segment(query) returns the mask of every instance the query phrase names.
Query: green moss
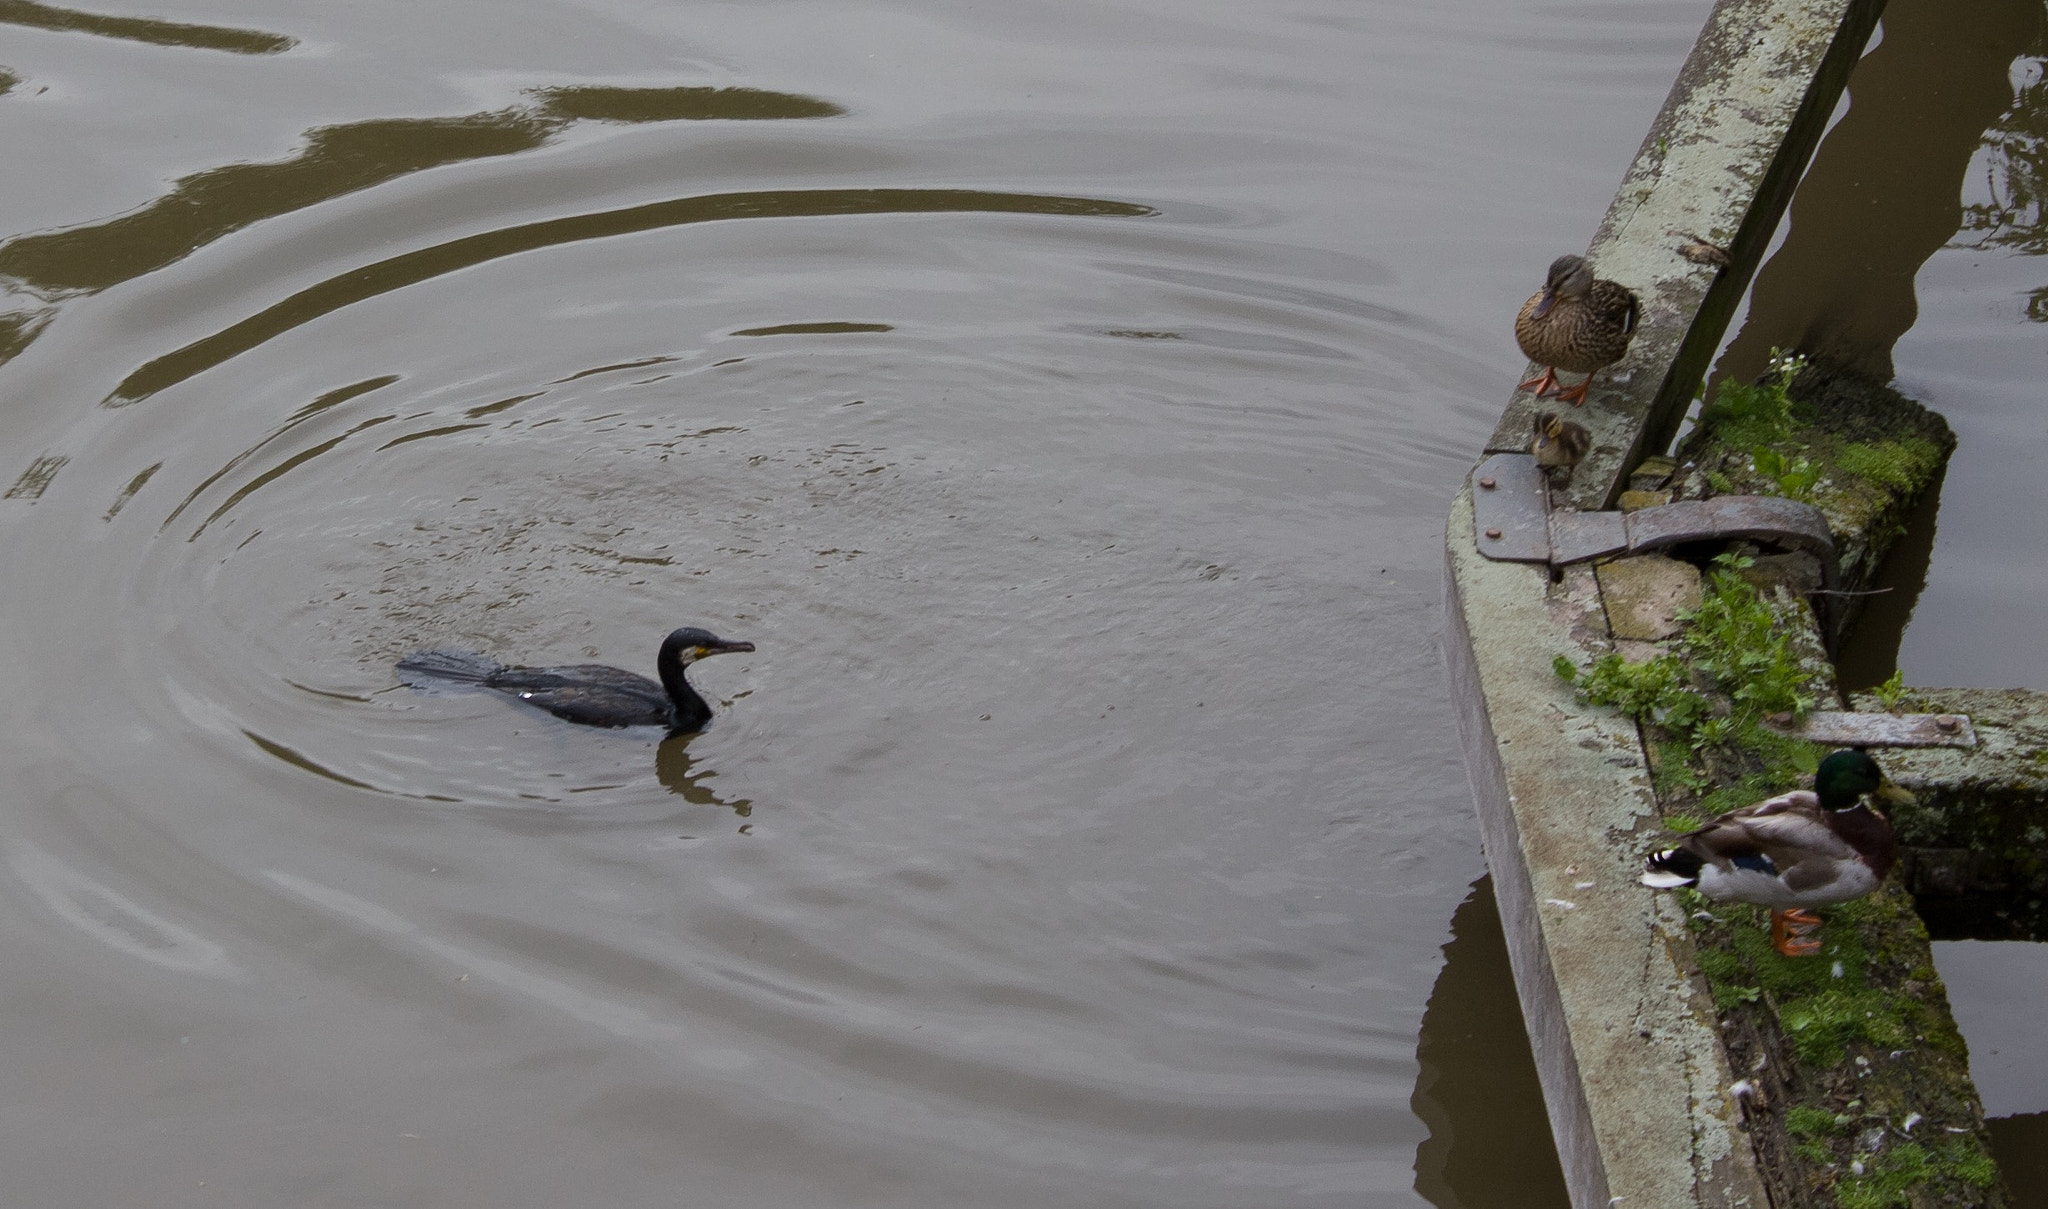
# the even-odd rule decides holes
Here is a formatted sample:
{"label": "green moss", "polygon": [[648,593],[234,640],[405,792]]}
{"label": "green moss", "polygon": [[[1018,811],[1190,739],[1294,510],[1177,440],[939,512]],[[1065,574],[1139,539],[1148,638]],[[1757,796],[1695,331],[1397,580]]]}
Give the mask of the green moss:
{"label": "green moss", "polygon": [[[1763,725],[1764,717],[1781,712],[1801,716],[1815,704],[1812,687],[1816,669],[1807,666],[1791,640],[1806,621],[1796,605],[1767,598],[1740,574],[1754,560],[1725,554],[1715,560],[1699,606],[1688,613],[1678,649],[1644,661],[1629,661],[1616,652],[1599,657],[1583,672],[1564,654],[1553,660],[1554,671],[1590,703],[1611,707],[1658,731],[1658,792],[1668,797],[1675,789],[1696,792],[1708,783],[1688,758],[1710,748],[1737,747],[1747,751],[1778,786],[1818,764],[1813,746],[1778,734]],[[1726,695],[1733,708],[1717,713],[1704,688]]]}
{"label": "green moss", "polygon": [[1927,482],[1940,466],[1945,454],[1934,442],[1915,437],[1874,443],[1851,443],[1843,445],[1836,453],[1835,465],[1844,472],[1862,478],[1893,492],[1911,492]]}
{"label": "green moss", "polygon": [[1757,384],[1746,384],[1730,379],[1719,383],[1714,401],[1702,409],[1697,426],[1730,447],[1746,449],[1766,447],[1790,441],[1793,435],[1794,405],[1787,389],[1805,364],[1803,358],[1786,357],[1775,348],[1772,353],[1773,372]]}
{"label": "green moss", "polygon": [[1812,1139],[1798,1139],[1792,1145],[1793,1152],[1810,1164],[1825,1167],[1833,1161],[1833,1153],[1826,1144]]}
{"label": "green moss", "polygon": [[1981,1149],[1965,1139],[1953,1139],[1930,1148],[1918,1142],[1906,1142],[1863,1159],[1864,1172],[1844,1179],[1836,1188],[1837,1204],[1844,1209],[1890,1209],[1913,1204],[1912,1190],[1921,1185],[1962,1183],[1978,1189],[1993,1187],[1999,1179],[1995,1163]]}
{"label": "green moss", "polygon": [[1822,1138],[1835,1136],[1843,1132],[1850,1122],[1850,1118],[1807,1105],[1794,1105],[1785,1112],[1785,1125],[1787,1132],[1796,1137],[1809,1138]]}
{"label": "green moss", "polygon": [[1883,991],[1868,988],[1855,990],[1835,989],[1780,1004],[1779,1019],[1799,1059],[1811,1065],[1826,1068],[1842,1063],[1847,1045],[1863,1042],[1881,1048],[1901,1046],[1912,1040],[1896,1002]]}

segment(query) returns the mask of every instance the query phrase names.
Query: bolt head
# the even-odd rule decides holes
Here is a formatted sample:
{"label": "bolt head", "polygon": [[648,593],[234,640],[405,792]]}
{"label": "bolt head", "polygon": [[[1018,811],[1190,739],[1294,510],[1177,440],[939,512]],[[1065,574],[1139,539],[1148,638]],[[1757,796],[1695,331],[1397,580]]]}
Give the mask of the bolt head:
{"label": "bolt head", "polygon": [[1501,538],[1502,532],[1499,528],[1491,527],[1485,530],[1485,536],[1490,539],[1497,540]]}
{"label": "bolt head", "polygon": [[1479,478],[1479,486],[1484,489],[1494,489],[1497,485],[1496,480],[1491,476]]}
{"label": "bolt head", "polygon": [[1943,714],[1935,717],[1934,721],[1937,728],[1944,731],[1953,731],[1959,728],[1960,723],[1958,718],[1953,715]]}

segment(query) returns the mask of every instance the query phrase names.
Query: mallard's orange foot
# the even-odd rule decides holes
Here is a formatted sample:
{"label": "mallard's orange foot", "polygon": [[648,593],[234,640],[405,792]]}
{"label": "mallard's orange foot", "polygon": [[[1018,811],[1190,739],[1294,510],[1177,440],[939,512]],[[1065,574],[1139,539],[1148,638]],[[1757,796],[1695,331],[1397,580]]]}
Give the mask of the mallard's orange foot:
{"label": "mallard's orange foot", "polygon": [[1784,956],[1795,958],[1817,956],[1821,950],[1821,942],[1817,935],[1821,925],[1820,917],[1805,909],[1795,908],[1786,910],[1772,910],[1771,915],[1771,928],[1774,947]]}
{"label": "mallard's orange foot", "polygon": [[1568,402],[1574,406],[1584,406],[1586,393],[1592,379],[1591,374],[1585,380],[1572,387],[1565,387],[1560,384],[1555,393],[1560,402]]}
{"label": "mallard's orange foot", "polygon": [[1559,387],[1555,374],[1554,368],[1546,368],[1545,372],[1538,377],[1521,382],[1518,386],[1518,390],[1534,388],[1536,397],[1543,398],[1555,393]]}

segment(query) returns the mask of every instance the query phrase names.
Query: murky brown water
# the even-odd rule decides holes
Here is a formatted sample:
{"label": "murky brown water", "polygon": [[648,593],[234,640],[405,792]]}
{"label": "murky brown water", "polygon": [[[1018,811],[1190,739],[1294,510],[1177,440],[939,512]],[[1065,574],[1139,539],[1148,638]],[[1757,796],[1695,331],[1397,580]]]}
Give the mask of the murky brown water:
{"label": "murky brown water", "polygon": [[[1583,245],[1704,16],[1707,4],[931,5],[431,4],[294,10],[230,1],[91,21],[31,3],[4,7],[0,272],[10,288],[0,332],[0,661],[1,902],[0,1153],[17,1196],[71,1204],[1400,1205],[1554,1196],[1554,1176],[1474,1139],[1540,1130],[1516,1047],[1483,892],[1465,902],[1481,862],[1437,653],[1441,518],[1519,367],[1505,321],[1553,254]],[[468,645],[511,660],[649,666],[660,634],[692,622],[759,645],[698,669],[722,717],[694,740],[574,729],[485,696],[417,696],[394,686],[391,661],[417,645]]]}
{"label": "murky brown water", "polygon": [[[835,5],[473,4],[135,9],[207,29],[89,22],[17,4],[6,36],[0,271],[12,280],[0,392],[4,817],[0,1146],[15,1194],[50,1204],[1417,1205],[1417,1038],[1451,920],[1481,864],[1438,655],[1439,536],[1449,492],[1496,416],[1514,357],[1505,319],[1555,252],[1581,246],[1706,11],[1692,1],[1651,6]],[[698,669],[722,716],[691,741],[572,728],[487,696],[420,696],[394,686],[392,660],[419,645],[466,645],[515,661],[649,665],[660,634],[692,622],[759,646]]]}

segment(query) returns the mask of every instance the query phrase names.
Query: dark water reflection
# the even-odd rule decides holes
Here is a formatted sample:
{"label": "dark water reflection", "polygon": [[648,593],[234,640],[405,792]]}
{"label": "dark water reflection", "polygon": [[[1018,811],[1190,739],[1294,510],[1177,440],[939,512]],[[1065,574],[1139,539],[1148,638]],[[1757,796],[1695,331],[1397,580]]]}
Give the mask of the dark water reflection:
{"label": "dark water reflection", "polygon": [[[219,29],[276,30],[275,54],[219,54],[176,12],[100,25],[14,4],[0,150],[18,171],[0,208],[7,319],[0,343],[0,617],[0,961],[6,964],[0,1140],[12,1197],[52,1204],[1413,1205],[1464,1196],[1495,1178],[1462,1142],[1504,1128],[1538,1144],[1523,1107],[1461,1093],[1461,972],[1440,947],[1480,862],[1437,649],[1441,517],[1517,366],[1504,318],[1557,250],[1583,245],[1707,5],[1321,7],[499,5],[452,1],[420,9],[210,7]],[[495,700],[396,689],[398,654],[448,644],[523,662],[642,663],[658,634],[695,622],[758,644],[700,671],[720,718],[687,742],[573,728]]]}

